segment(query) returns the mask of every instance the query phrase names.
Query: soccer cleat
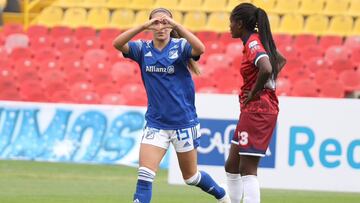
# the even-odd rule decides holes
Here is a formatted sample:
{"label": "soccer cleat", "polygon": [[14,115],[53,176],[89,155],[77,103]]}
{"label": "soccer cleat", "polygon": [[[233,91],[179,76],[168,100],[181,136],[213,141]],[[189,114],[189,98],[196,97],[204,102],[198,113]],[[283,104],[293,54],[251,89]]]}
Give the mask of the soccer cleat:
{"label": "soccer cleat", "polygon": [[229,197],[227,193],[226,192],[225,196],[217,201],[219,203],[231,203],[230,197]]}
{"label": "soccer cleat", "polygon": [[227,190],[227,186],[228,185],[224,184],[219,185],[224,189],[225,193],[224,197],[223,197],[216,202],[220,203],[231,203],[231,200],[228,194]]}

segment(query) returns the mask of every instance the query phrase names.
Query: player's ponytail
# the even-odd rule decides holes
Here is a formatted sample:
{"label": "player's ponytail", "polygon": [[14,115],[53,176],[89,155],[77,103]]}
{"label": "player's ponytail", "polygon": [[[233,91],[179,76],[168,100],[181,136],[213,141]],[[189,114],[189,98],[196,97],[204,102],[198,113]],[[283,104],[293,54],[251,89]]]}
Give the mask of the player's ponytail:
{"label": "player's ponytail", "polygon": [[256,9],[257,26],[258,32],[262,43],[269,56],[271,64],[272,64],[273,70],[274,79],[276,79],[279,72],[279,60],[275,43],[272,36],[270,25],[268,17],[266,13],[263,9],[259,8]]}
{"label": "player's ponytail", "polygon": [[274,78],[275,80],[280,70],[280,59],[278,55],[276,46],[273,39],[267,14],[263,9],[257,7],[250,3],[241,3],[232,10],[231,15],[231,19],[232,19],[238,22],[242,22],[243,26],[250,32],[258,32],[261,41],[266,51],[269,56],[270,62],[272,66]]}
{"label": "player's ponytail", "polygon": [[[189,62],[188,63],[189,70],[193,72],[196,75],[200,75],[201,73],[201,72],[198,65],[194,59],[190,58]],[[170,37],[175,38],[181,38],[181,36],[174,30],[172,30],[170,34]]]}

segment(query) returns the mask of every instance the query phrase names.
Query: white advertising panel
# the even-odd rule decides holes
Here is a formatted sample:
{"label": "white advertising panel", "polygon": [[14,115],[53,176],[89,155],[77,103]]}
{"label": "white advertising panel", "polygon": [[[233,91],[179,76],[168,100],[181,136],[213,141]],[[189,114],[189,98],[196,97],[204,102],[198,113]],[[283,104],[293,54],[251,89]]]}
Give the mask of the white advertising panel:
{"label": "white advertising panel", "polygon": [[[268,188],[312,190],[337,191],[360,192],[360,100],[350,99],[291,98],[284,97],[280,99],[280,112],[276,128],[269,149],[269,155],[262,159],[260,164],[259,175],[261,187]],[[219,182],[225,183],[224,160],[226,159],[231,137],[235,129],[239,113],[239,104],[236,96],[216,95],[197,95],[197,108],[201,123],[202,139],[198,152],[198,163],[200,169],[208,171]],[[169,182],[175,184],[183,184],[175,153],[170,153]]]}

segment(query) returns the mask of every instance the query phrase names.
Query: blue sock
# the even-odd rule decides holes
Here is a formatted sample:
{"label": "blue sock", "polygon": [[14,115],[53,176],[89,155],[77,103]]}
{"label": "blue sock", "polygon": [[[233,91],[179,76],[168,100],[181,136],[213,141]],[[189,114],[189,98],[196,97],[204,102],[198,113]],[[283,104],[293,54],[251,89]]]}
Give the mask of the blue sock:
{"label": "blue sock", "polygon": [[150,203],[152,195],[152,183],[155,176],[155,173],[149,169],[144,167],[140,167],[139,170],[138,180],[137,182],[136,191],[134,195],[133,202],[136,203]]}
{"label": "blue sock", "polygon": [[224,197],[225,195],[225,190],[218,185],[211,177],[210,175],[203,171],[200,171],[193,177],[187,180],[185,180],[186,183],[190,185],[194,185],[200,188],[204,191],[213,196],[217,199],[220,199]]}
{"label": "blue sock", "polygon": [[134,199],[133,197],[134,203],[150,203],[151,198],[152,194],[152,182],[150,182],[142,180],[138,180],[137,183],[136,192],[134,195]]}

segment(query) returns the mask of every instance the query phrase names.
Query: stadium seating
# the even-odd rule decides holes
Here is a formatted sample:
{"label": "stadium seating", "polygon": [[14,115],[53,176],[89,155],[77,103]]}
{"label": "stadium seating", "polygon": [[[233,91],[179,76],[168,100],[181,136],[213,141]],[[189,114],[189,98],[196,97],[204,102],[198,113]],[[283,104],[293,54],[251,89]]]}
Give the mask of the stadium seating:
{"label": "stadium seating", "polygon": [[189,12],[185,14],[184,19],[184,23],[183,21],[184,26],[185,26],[189,29],[193,31],[197,31],[204,30],[206,26],[206,14],[203,12],[197,11],[193,11],[195,12]]}
{"label": "stadium seating", "polygon": [[353,22],[352,17],[348,16],[335,16],[331,19],[329,27],[326,33],[329,35],[335,35],[346,36],[350,34],[353,28]]}
{"label": "stadium seating", "polygon": [[109,24],[109,20],[110,14],[109,10],[105,8],[92,8],[88,13],[86,23],[88,26],[92,26],[97,29],[105,28]]}
{"label": "stadium seating", "polygon": [[200,10],[207,12],[220,12],[218,11],[222,9],[220,8],[225,8],[227,4],[227,1],[225,0],[204,0],[202,6],[201,5]]}
{"label": "stadium seating", "polygon": [[273,33],[277,33],[280,25],[280,16],[276,14],[268,14],[269,22],[270,22],[271,30]]}
{"label": "stadium seating", "polygon": [[202,0],[180,0],[179,4],[177,8],[178,10],[185,11],[199,11],[199,9],[202,5]]}
{"label": "stadium seating", "polygon": [[355,16],[359,17],[360,15],[360,1],[355,0],[351,0],[353,1],[350,1],[350,5],[348,10],[347,10],[346,14],[353,16]]}
{"label": "stadium seating", "polygon": [[55,6],[64,7],[81,7],[84,0],[57,0],[53,5]]}
{"label": "stadium seating", "polygon": [[324,35],[326,32],[328,28],[329,24],[329,19],[325,16],[316,14],[308,17],[306,21],[305,26],[302,32],[305,33],[316,35]]}
{"label": "stadium seating", "polygon": [[102,105],[103,104],[114,105],[121,105],[127,103],[126,99],[127,98],[123,96],[123,95],[115,93],[111,93],[104,95],[101,100]]}
{"label": "stadium seating", "polygon": [[108,0],[82,0],[81,5],[80,3],[80,7],[91,8],[96,8],[103,7],[105,4],[106,6],[106,4]]}
{"label": "stadium seating", "polygon": [[[148,21],[150,9],[164,7],[171,9],[175,20],[191,30],[205,43],[206,51],[198,63],[203,75],[194,77],[197,92],[220,93],[238,93],[242,82],[239,71],[243,56],[243,45],[240,39],[233,39],[229,31],[229,13],[239,2],[252,2],[268,11],[268,15],[278,50],[288,59],[288,63],[280,74],[277,83],[277,95],[343,98],[348,92],[360,89],[359,75],[360,61],[360,20],[359,1],[337,0],[297,0],[293,1],[279,0],[229,0],[225,1],[205,0],[100,0],[59,0],[43,9],[26,31],[19,24],[5,24],[0,35],[0,52],[3,56],[0,61],[0,99],[35,101],[91,103],[139,105],[146,105],[146,97],[142,84],[139,69],[136,64],[123,57],[121,53],[113,48],[112,42],[115,37],[125,30]],[[138,33],[134,39],[151,39],[151,32]],[[33,91],[29,87],[36,86],[40,87]],[[136,90],[141,93],[136,95]]]}
{"label": "stadium seating", "polygon": [[349,4],[349,0],[326,0],[325,2],[325,6],[323,10],[321,10],[321,13],[332,16],[344,14],[347,12]]}
{"label": "stadium seating", "polygon": [[355,22],[354,28],[353,29],[351,33],[351,35],[355,35],[359,36],[360,34],[360,17],[358,17]]}
{"label": "stadium seating", "polygon": [[266,11],[270,12],[270,13],[274,11],[275,6],[276,2],[276,0],[252,0],[252,3],[257,6],[265,10]]}
{"label": "stadium seating", "polygon": [[314,15],[320,13],[321,10],[323,9],[325,0],[301,0],[300,7],[298,11],[300,13],[304,15]]}
{"label": "stadium seating", "polygon": [[338,81],[334,80],[334,81],[327,80],[320,88],[320,96],[323,97],[341,98],[343,98],[345,94],[344,88],[342,83]]}
{"label": "stadium seating", "polygon": [[174,20],[177,22],[182,24],[183,22],[183,15],[181,11],[172,11],[172,15]]}
{"label": "stadium seating", "polygon": [[229,21],[229,14],[224,12],[212,12],[208,18],[208,19],[207,23],[204,29],[206,30],[218,32],[225,32],[229,31],[229,26],[227,22]]}
{"label": "stadium seating", "polygon": [[39,16],[37,18],[37,24],[46,26],[51,27],[61,24],[63,17],[63,10],[59,7],[48,7],[44,9],[43,9]]}
{"label": "stadium seating", "polygon": [[154,0],[132,0],[130,6],[129,4],[129,8],[130,8],[138,10],[143,9],[147,9],[152,8],[155,2]]}
{"label": "stadium seating", "polygon": [[110,9],[117,9],[130,8],[130,7],[132,0],[108,0],[106,4],[106,7]]}
{"label": "stadium seating", "polygon": [[135,19],[135,14],[133,10],[127,9],[120,9],[113,12],[111,17],[109,26],[112,27],[120,29],[128,29],[132,27],[133,27],[133,23]]}
{"label": "stadium seating", "polygon": [[156,2],[154,6],[154,8],[166,8],[170,10],[172,10],[172,12],[174,12],[178,5],[179,1],[180,0],[156,0]]}
{"label": "stadium seating", "polygon": [[148,10],[142,10],[138,12],[137,11],[135,18],[133,25],[133,26],[137,26],[142,24],[147,21],[148,21],[150,13],[150,11]]}
{"label": "stadium seating", "polygon": [[[225,11],[231,12],[235,7],[236,6],[241,3],[246,2],[251,2],[251,0],[228,0],[227,4],[225,8]],[[221,9],[220,7],[219,9]]]}
{"label": "stadium seating", "polygon": [[13,49],[15,49],[19,47],[28,47],[29,45],[29,38],[26,34],[16,33],[15,34],[11,34],[6,37],[4,45],[5,50],[10,53]]}
{"label": "stadium seating", "polygon": [[285,14],[282,18],[280,24],[278,32],[283,33],[297,34],[301,33],[303,29],[304,25],[304,19],[302,15],[296,14]]}
{"label": "stadium seating", "polygon": [[293,96],[311,97],[315,97],[318,96],[319,92],[319,87],[313,80],[309,79],[300,79],[296,82],[295,81],[291,94]]}
{"label": "stadium seating", "polygon": [[327,36],[323,36],[319,39],[319,43],[320,49],[321,47],[324,51],[325,50],[331,46],[338,46],[342,44],[343,42],[343,41],[342,37],[338,36],[334,36],[328,35]]}
{"label": "stadium seating", "polygon": [[299,9],[300,5],[300,0],[277,0],[276,3],[276,5],[272,11],[272,12],[282,14],[287,14],[296,12]]}
{"label": "stadium seating", "polygon": [[360,71],[358,70],[345,70],[340,73],[339,77],[340,83],[341,81],[344,86],[345,90],[349,92],[356,90],[358,90],[360,85]]}
{"label": "stadium seating", "polygon": [[73,28],[86,25],[87,17],[87,11],[84,9],[86,8],[68,8],[65,12],[62,21],[62,25],[67,26]]}

